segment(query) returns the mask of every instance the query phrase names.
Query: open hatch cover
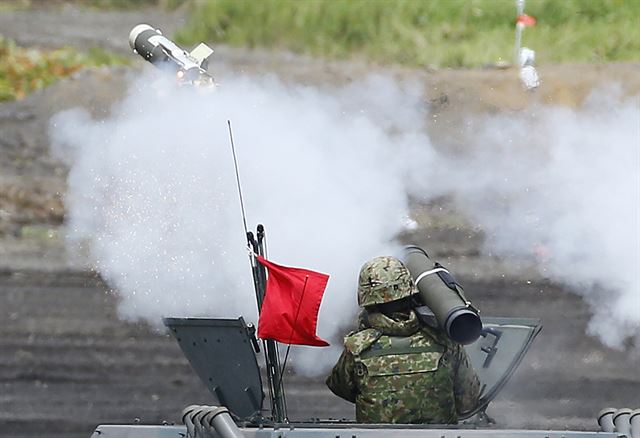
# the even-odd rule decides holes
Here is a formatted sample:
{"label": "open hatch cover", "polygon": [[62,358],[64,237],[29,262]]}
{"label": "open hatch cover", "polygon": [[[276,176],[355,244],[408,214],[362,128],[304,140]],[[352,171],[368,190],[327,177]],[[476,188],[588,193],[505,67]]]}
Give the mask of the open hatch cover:
{"label": "open hatch cover", "polygon": [[252,330],[245,323],[244,318],[233,319],[193,318],[164,318],[163,321],[177,340],[183,352],[199,377],[220,404],[226,407],[239,419],[250,420],[261,415],[264,397],[259,369],[252,344],[255,340]]}
{"label": "open hatch cover", "polygon": [[512,318],[482,317],[483,327],[481,336],[477,341],[464,347],[481,382],[481,396],[477,408],[469,413],[462,415],[460,419],[466,419],[477,413],[485,410],[487,406],[496,396],[519,365],[523,357],[528,350],[533,340],[542,328],[540,320],[524,318]]}

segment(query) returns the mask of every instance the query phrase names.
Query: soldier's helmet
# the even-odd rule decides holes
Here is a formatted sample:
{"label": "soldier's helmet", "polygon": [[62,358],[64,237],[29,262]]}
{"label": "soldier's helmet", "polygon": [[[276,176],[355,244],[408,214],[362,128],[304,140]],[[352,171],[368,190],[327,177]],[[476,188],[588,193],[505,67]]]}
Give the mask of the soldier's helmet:
{"label": "soldier's helmet", "polygon": [[358,288],[358,304],[362,307],[394,301],[410,296],[418,292],[413,280],[408,270],[399,259],[389,256],[380,256],[367,261],[360,270]]}

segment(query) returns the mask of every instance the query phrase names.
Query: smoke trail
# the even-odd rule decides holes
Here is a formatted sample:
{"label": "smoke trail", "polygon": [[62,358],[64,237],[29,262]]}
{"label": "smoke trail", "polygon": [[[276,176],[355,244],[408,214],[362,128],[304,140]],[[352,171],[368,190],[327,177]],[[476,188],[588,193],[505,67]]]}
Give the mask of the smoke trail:
{"label": "smoke trail", "polygon": [[468,125],[469,155],[449,161],[433,170],[448,169],[437,176],[440,190],[454,195],[460,208],[481,225],[487,235],[485,250],[502,256],[535,257],[543,274],[568,285],[591,305],[593,314],[588,333],[598,336],[607,346],[622,348],[628,339],[640,346],[640,112],[637,97],[624,99],[618,86],[594,91],[580,110],[537,105],[524,112],[510,116],[498,115],[470,120]]}
{"label": "smoke trail", "polygon": [[281,84],[276,78],[232,78],[213,94],[177,88],[143,78],[106,121],[92,120],[86,112],[76,109],[54,117],[51,132],[54,148],[71,166],[66,200],[70,241],[89,243],[92,260],[103,277],[123,296],[119,311],[122,317],[158,323],[161,315],[215,316],[257,318],[226,128],[227,118],[233,123],[249,223],[265,223],[269,237],[270,258],[282,264],[307,267],[332,274],[320,313],[319,335],[333,341],[333,351],[303,348],[295,358],[297,371],[320,373],[333,363],[341,347],[337,334],[355,315],[355,281],[359,267],[368,258],[397,250],[393,241],[409,214],[407,195],[427,200],[451,194],[460,206],[488,235],[484,250],[504,256],[537,257],[544,274],[570,285],[591,304],[594,314],[589,330],[610,346],[620,346],[640,333],[639,224],[640,175],[637,101],[624,101],[613,92],[596,94],[579,110],[539,105],[521,113],[470,119],[467,124],[468,151],[455,157],[434,151],[424,131],[425,114],[420,88],[380,77],[331,90]]}
{"label": "smoke trail", "polygon": [[[254,80],[243,78],[230,80],[212,94],[160,83],[148,87],[149,77],[138,83],[107,121],[91,120],[87,113],[78,109],[58,114],[52,121],[53,148],[70,163],[67,198],[68,228],[72,242],[87,242],[98,271],[123,297],[118,313],[126,319],[143,318],[157,325],[162,315],[244,317],[256,321],[256,308],[225,121],[232,120],[249,223],[264,223],[268,232],[270,258],[280,263],[331,273],[331,278],[320,313],[319,334],[335,343],[334,355],[321,351],[308,360],[309,365],[330,364],[341,347],[339,329],[353,322],[356,309],[355,284],[359,268],[367,258],[395,250],[392,240],[409,216],[404,176],[408,152],[415,153],[416,144],[426,146],[416,157],[428,164],[431,150],[422,129],[420,94],[380,77],[359,86],[351,86],[329,92],[302,86],[285,86],[273,78]],[[362,99],[374,93],[386,97],[375,105]],[[385,105],[405,109],[389,115]]]}

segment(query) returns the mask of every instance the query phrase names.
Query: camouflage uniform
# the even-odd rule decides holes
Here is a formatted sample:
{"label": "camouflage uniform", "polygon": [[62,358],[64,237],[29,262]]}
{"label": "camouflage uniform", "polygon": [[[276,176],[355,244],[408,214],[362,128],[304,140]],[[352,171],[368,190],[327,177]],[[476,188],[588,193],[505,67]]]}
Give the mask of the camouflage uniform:
{"label": "camouflage uniform", "polygon": [[[413,310],[386,315],[364,309],[360,315],[360,326],[358,331],[350,333],[344,340],[345,349],[326,382],[329,388],[337,395],[356,404],[356,418],[359,423],[456,423],[459,414],[472,410],[476,405],[479,394],[479,381],[470,364],[464,349],[440,332],[420,324]],[[362,291],[363,285],[368,283],[360,272],[359,301],[361,305],[371,301],[371,289]],[[373,295],[388,297],[395,294],[378,287]],[[378,260],[375,268],[389,260]],[[400,290],[399,295],[407,296],[407,292]],[[376,281],[367,281],[377,286]]]}

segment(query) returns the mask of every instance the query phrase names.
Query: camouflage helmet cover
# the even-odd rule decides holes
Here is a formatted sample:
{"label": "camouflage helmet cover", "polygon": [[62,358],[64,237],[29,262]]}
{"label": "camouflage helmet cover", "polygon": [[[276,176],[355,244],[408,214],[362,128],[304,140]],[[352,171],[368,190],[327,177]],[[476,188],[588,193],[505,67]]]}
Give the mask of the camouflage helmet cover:
{"label": "camouflage helmet cover", "polygon": [[413,280],[408,270],[399,259],[389,256],[380,256],[367,261],[360,270],[358,286],[358,304],[362,307],[394,301],[410,296],[418,292]]}

